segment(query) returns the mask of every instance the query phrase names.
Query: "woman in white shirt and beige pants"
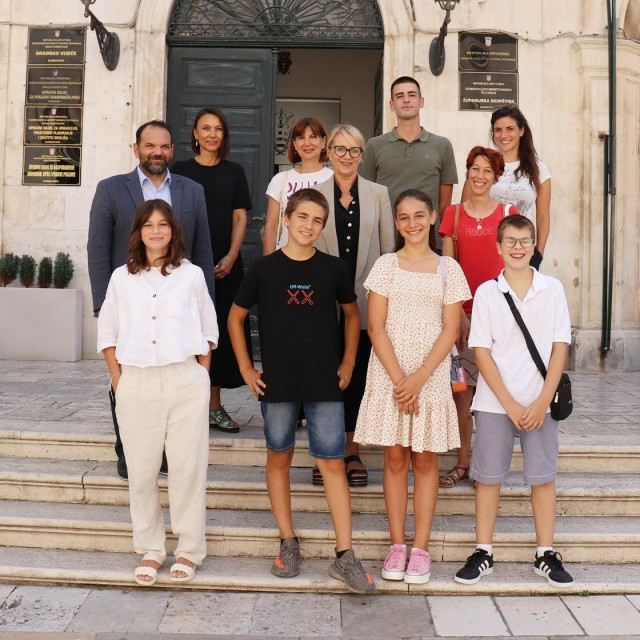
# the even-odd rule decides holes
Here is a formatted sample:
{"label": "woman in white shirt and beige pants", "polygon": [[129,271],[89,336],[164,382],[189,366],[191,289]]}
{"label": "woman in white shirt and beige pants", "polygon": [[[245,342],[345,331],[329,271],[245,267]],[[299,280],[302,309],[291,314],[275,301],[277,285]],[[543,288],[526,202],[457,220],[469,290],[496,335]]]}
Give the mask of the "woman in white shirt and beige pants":
{"label": "woman in white shirt and beige pants", "polygon": [[135,582],[147,586],[153,585],[166,556],[164,519],[160,503],[157,479],[164,447],[169,465],[169,494],[171,525],[178,542],[170,575],[171,581],[189,581],[206,555],[205,525],[208,454],[209,356],[218,339],[216,315],[201,269],[188,261],[178,220],[171,206],[162,200],[148,200],[139,208],[134,219],[127,263],[113,272],[98,321],[98,351],[104,354],[117,400],[116,412],[128,465],[130,501],[134,548],[144,558],[135,571]]}

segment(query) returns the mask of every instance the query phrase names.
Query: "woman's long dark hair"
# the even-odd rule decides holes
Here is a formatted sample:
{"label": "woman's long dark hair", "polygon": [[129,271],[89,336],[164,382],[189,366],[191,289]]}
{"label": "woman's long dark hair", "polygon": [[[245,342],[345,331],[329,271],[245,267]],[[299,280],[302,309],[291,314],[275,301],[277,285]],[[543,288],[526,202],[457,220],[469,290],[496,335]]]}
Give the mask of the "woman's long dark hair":
{"label": "woman's long dark hair", "polygon": [[[412,188],[413,189],[408,189],[401,192],[396,199],[394,206],[393,216],[395,221],[397,214],[397,209],[402,201],[408,198],[413,198],[425,204],[429,213],[433,213],[434,208],[431,198],[421,190]],[[394,251],[398,251],[405,246],[405,239],[401,234],[396,231],[396,238]],[[430,247],[431,245],[431,238],[430,240]]]}
{"label": "woman's long dark hair", "polygon": [[148,264],[146,253],[146,248],[142,240],[141,233],[142,227],[149,219],[155,210],[161,213],[170,225],[172,235],[161,268],[162,275],[166,277],[168,267],[178,267],[186,255],[186,249],[181,228],[173,208],[165,201],[161,199],[152,199],[143,203],[138,209],[135,216],[130,237],[127,261],[127,268],[130,273],[135,274],[143,270],[148,270],[152,265]]}
{"label": "woman's long dark hair", "polygon": [[513,104],[500,106],[492,112],[491,121],[490,137],[495,146],[495,141],[493,131],[495,122],[502,118],[509,117],[515,120],[519,129],[523,129],[524,133],[520,140],[518,151],[519,155],[519,166],[514,173],[516,180],[523,176],[528,178],[535,191],[538,192],[540,186],[539,173],[539,168],[537,163],[538,157],[533,141],[531,130],[527,121],[523,114],[517,105]]}

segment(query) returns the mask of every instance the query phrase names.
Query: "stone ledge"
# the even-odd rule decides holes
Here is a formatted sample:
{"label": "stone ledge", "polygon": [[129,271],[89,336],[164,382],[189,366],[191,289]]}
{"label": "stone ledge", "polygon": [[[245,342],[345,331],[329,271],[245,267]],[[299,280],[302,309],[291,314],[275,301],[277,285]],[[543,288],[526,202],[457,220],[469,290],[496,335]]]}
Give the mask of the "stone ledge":
{"label": "stone ledge", "polygon": [[[192,582],[176,584],[169,580],[168,563],[164,566],[154,587],[136,587],[132,576],[137,563],[137,557],[111,553],[59,551],[5,547],[0,549],[0,583],[17,584],[82,585],[156,589],[294,592],[329,593],[348,593],[342,583],[327,575],[329,560],[303,560],[300,575],[292,579],[280,579],[268,573],[272,558],[231,558],[207,557]],[[566,565],[576,581],[572,587],[560,590],[552,587],[542,578],[534,574],[531,563],[496,563],[493,575],[472,586],[459,585],[451,579],[461,565],[456,563],[433,562],[431,581],[425,585],[407,585],[402,582],[390,582],[379,578],[381,562],[364,562],[365,568],[370,570],[375,579],[379,594],[458,595],[531,595],[640,593],[640,564],[612,565],[571,563]]]}

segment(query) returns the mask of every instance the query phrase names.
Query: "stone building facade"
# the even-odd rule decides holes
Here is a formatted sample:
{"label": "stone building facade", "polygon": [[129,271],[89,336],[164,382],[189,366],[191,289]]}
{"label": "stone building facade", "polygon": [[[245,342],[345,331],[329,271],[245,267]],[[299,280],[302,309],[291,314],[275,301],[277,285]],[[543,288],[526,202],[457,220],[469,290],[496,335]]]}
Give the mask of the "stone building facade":
{"label": "stone building facade", "polygon": [[[488,145],[489,112],[458,110],[458,31],[490,31],[510,33],[518,39],[519,103],[531,123],[538,152],[552,171],[551,231],[543,271],[562,280],[568,295],[575,339],[572,358],[576,369],[640,369],[640,261],[639,246],[640,202],[640,0],[620,0],[617,6],[617,97],[618,157],[615,269],[612,316],[612,350],[604,360],[599,354],[602,316],[603,144],[600,134],[608,131],[608,64],[606,3],[602,0],[462,0],[451,14],[444,72],[436,77],[429,70],[428,49],[445,16],[438,4],[429,0],[345,0],[343,6],[373,5],[381,22],[381,40],[359,48],[350,47],[348,32],[337,42],[310,49],[292,31],[291,42],[280,43],[293,51],[292,75],[282,77],[271,100],[282,97],[300,99],[341,98],[343,120],[351,121],[371,136],[377,123],[386,131],[394,124],[387,104],[389,83],[398,75],[412,75],[420,81],[425,98],[422,125],[453,140],[460,180],[453,201],[460,195],[465,155],[474,144]],[[103,65],[94,33],[87,32],[82,143],[81,186],[24,186],[22,182],[28,28],[36,26],[87,27],[82,0],[4,0],[0,5],[0,137],[5,151],[0,156],[0,246],[3,252],[30,253],[36,257],[68,250],[77,265],[73,285],[84,292],[83,355],[95,356],[95,321],[92,315],[86,256],[88,214],[95,187],[100,178],[130,170],[136,165],[131,149],[135,128],[144,121],[165,116],[175,88],[171,40],[166,39],[176,12],[176,0],[97,0],[90,8],[109,30],[119,35],[121,51],[118,67],[111,72]],[[243,2],[228,0],[227,5],[259,6],[268,10],[284,5],[300,10],[303,2],[266,0]],[[188,44],[213,55],[229,46],[205,38]],[[256,174],[252,188],[256,194],[264,193],[264,177]],[[258,198],[252,215],[259,219],[264,202]],[[253,52],[261,47],[253,43],[243,48]],[[177,0],[183,6],[200,0]]]}

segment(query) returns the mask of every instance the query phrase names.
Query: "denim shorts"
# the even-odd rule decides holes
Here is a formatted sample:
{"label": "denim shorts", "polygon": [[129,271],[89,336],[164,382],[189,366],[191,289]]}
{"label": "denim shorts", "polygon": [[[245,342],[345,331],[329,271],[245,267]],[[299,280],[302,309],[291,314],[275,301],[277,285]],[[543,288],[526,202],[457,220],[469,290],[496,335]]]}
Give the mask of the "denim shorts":
{"label": "denim shorts", "polygon": [[556,466],[559,448],[558,433],[558,424],[548,412],[540,429],[519,432],[506,414],[475,411],[476,437],[473,445],[472,462],[470,473],[471,478],[483,484],[498,484],[504,481],[509,473],[515,437],[519,436],[523,459],[523,476],[525,484],[532,486],[543,484],[553,481],[556,476]]}
{"label": "denim shorts", "polygon": [[268,449],[277,452],[284,452],[295,446],[296,424],[301,406],[304,406],[309,442],[309,452],[312,457],[323,459],[340,459],[345,457],[346,440],[344,422],[344,406],[342,402],[267,402],[261,401],[261,409],[264,420],[264,433]]}

